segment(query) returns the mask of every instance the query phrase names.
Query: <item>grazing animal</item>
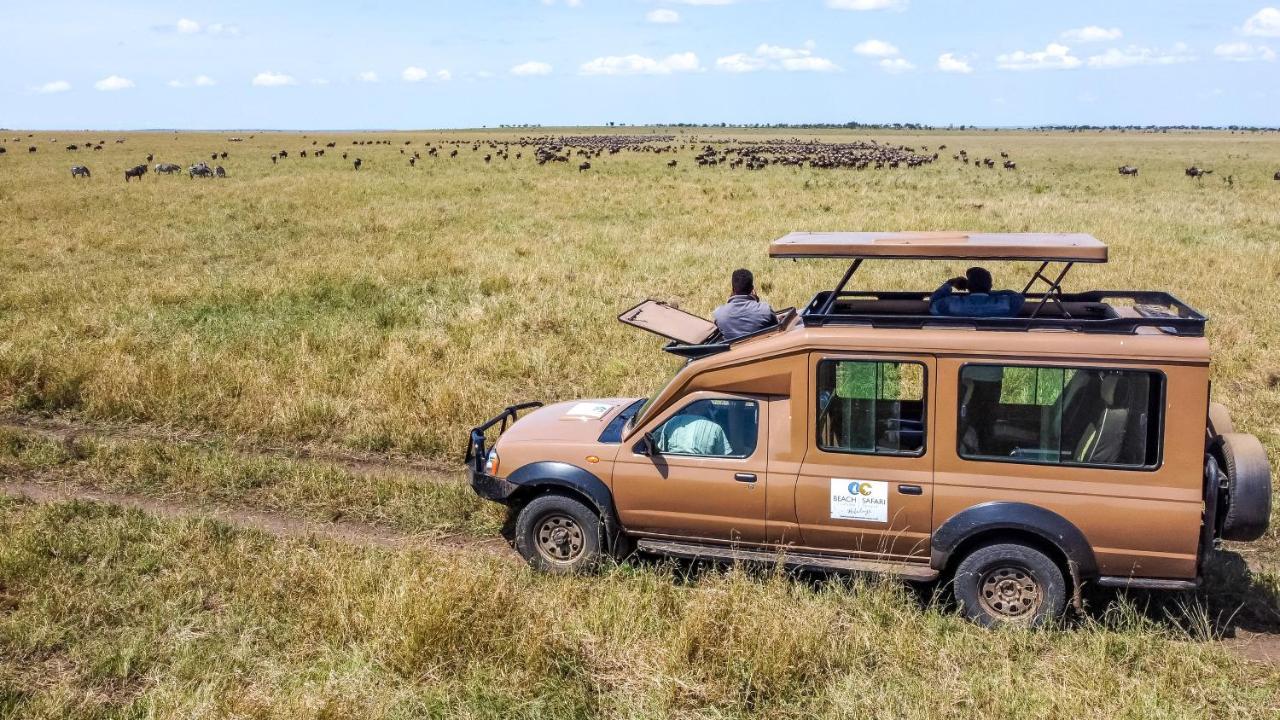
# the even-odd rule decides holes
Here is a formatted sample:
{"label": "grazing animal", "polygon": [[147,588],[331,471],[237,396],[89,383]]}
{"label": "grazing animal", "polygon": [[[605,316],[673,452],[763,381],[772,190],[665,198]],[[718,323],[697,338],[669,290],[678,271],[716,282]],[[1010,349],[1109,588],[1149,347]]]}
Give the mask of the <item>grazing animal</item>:
{"label": "grazing animal", "polygon": [[89,168],[83,165],[73,165],[70,169],[72,177],[75,178],[81,177],[90,178],[91,174]]}
{"label": "grazing animal", "polygon": [[228,158],[228,154],[226,151],[222,151],[219,155],[220,159],[226,159]]}
{"label": "grazing animal", "polygon": [[412,157],[410,157],[408,161],[410,167],[414,167],[416,162],[416,158]]}
{"label": "grazing animal", "polygon": [[487,154],[484,157],[484,162],[488,164],[491,160],[491,155]]}
{"label": "grazing animal", "polygon": [[578,170],[581,172],[591,169],[591,163],[584,161],[578,166]]}
{"label": "grazing animal", "polygon": [[347,152],[343,152],[341,157],[342,157],[343,160],[347,160],[348,158],[348,154]]}
{"label": "grazing animal", "polygon": [[678,160],[673,159],[667,163],[667,167],[673,168],[677,166],[678,162]]}
{"label": "grazing animal", "polygon": [[1009,159],[1009,155],[1007,151],[1001,151],[1000,153],[1000,157],[1005,159]]}
{"label": "grazing animal", "polygon": [[36,153],[37,151],[37,147],[33,145],[29,147],[28,152],[31,153]]}
{"label": "grazing animal", "polygon": [[288,154],[286,150],[281,150],[277,155],[281,158],[287,158]]}
{"label": "grazing animal", "polygon": [[160,163],[155,166],[155,172],[158,174],[172,174],[181,172],[181,168],[179,165],[172,163]]}
{"label": "grazing animal", "polygon": [[1201,181],[1204,175],[1212,174],[1213,170],[1208,170],[1202,169],[1196,166],[1191,166],[1185,170],[1185,175]]}
{"label": "grazing animal", "polygon": [[[1280,171],[1277,171],[1273,176],[1273,180],[1278,181],[1280,181]],[[4,149],[0,149],[1,152]]]}
{"label": "grazing animal", "polygon": [[307,157],[307,151],[305,150],[303,150],[299,152],[300,156],[301,157]]}
{"label": "grazing animal", "polygon": [[138,178],[140,181],[147,171],[147,165],[138,165],[124,171],[124,176],[127,183],[132,178]]}
{"label": "grazing animal", "polygon": [[1003,167],[1008,170],[1016,170],[1017,165],[1015,161],[1010,160],[1004,160]]}
{"label": "grazing animal", "polygon": [[0,148],[0,154],[6,154],[7,152],[7,148],[1,147]]}
{"label": "grazing animal", "polygon": [[154,161],[154,157],[152,153],[148,153],[146,157],[147,162],[149,163]]}
{"label": "grazing animal", "polygon": [[214,176],[218,178],[225,178],[227,177],[225,169],[220,165],[219,165],[214,168]]}
{"label": "grazing animal", "polygon": [[277,164],[278,159],[278,155],[274,154],[271,156],[271,160],[273,164],[273,165]]}
{"label": "grazing animal", "polygon": [[204,161],[197,164],[190,166],[188,170],[190,179],[193,179],[198,176],[208,178],[213,176],[213,171]]}
{"label": "grazing animal", "polygon": [[1135,166],[1125,165],[1118,168],[1119,174],[1123,176],[1138,176],[1140,170]]}
{"label": "grazing animal", "polygon": [[75,144],[71,144],[64,148],[68,151],[75,151],[79,149],[79,147]]}
{"label": "grazing animal", "polygon": [[354,165],[354,169],[358,171],[361,167],[362,163],[362,159],[360,158],[356,158],[353,164]]}

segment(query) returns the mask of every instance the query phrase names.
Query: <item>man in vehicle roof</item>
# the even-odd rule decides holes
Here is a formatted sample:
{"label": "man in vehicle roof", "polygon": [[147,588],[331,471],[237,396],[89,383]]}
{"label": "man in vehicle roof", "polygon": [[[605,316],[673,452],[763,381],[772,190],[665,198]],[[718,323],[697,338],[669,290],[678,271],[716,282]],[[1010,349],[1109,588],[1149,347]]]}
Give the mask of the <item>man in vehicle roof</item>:
{"label": "man in vehicle roof", "polygon": [[[954,277],[943,283],[930,297],[930,315],[972,317],[1013,317],[1018,315],[1026,298],[1020,293],[1008,290],[992,291],[993,279],[991,273],[984,268],[977,266],[967,269],[965,277]],[[955,290],[968,291],[964,294],[956,294]]]}
{"label": "man in vehicle roof", "polygon": [[759,299],[755,292],[753,275],[749,269],[740,268],[733,272],[731,278],[732,294],[726,303],[716,308],[713,314],[714,322],[727,342],[772,326],[777,323],[777,318],[770,306]]}

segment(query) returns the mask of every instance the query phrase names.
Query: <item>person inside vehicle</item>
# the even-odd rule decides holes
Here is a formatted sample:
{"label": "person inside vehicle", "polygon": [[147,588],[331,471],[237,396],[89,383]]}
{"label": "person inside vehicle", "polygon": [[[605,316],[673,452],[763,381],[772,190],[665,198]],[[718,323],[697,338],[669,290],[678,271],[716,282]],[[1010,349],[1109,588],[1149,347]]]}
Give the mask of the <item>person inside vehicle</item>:
{"label": "person inside vehicle", "polygon": [[775,325],[777,321],[776,315],[768,304],[760,301],[755,292],[753,275],[750,270],[740,268],[733,272],[731,278],[732,294],[726,303],[716,308],[713,313],[713,318],[725,341],[731,341],[735,339]]}
{"label": "person inside vehicle", "polygon": [[[965,276],[951,278],[941,285],[930,297],[930,314],[941,316],[974,317],[1014,317],[1018,315],[1025,301],[1025,297],[1021,293],[1008,290],[992,291],[993,280],[991,273],[982,267],[970,267]],[[956,294],[957,289],[964,294]]]}
{"label": "person inside vehicle", "polygon": [[715,411],[710,401],[700,401],[694,403],[685,411],[671,418],[661,427],[658,442],[659,450],[664,453],[701,456],[722,457],[733,455],[733,451],[723,427],[710,416]]}

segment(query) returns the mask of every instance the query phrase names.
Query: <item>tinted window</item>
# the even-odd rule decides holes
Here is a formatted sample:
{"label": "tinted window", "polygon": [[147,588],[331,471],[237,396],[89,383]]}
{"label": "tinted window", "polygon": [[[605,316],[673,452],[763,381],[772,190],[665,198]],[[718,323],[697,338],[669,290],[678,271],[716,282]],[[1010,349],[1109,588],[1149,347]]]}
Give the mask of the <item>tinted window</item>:
{"label": "tinted window", "polygon": [[971,459],[996,459],[1016,462],[1141,467],[1158,465],[1162,376],[1155,372],[1123,370],[969,365],[960,370],[958,444],[960,456]]}
{"label": "tinted window", "polygon": [[748,457],[754,453],[757,442],[759,421],[757,404],[753,401],[721,399],[704,399],[691,402],[653,431],[660,452],[664,454],[715,457]]}
{"label": "tinted window", "polygon": [[920,454],[924,447],[924,368],[921,364],[888,361],[824,360],[818,364],[817,397],[817,443],[820,448],[831,451],[876,454]]}

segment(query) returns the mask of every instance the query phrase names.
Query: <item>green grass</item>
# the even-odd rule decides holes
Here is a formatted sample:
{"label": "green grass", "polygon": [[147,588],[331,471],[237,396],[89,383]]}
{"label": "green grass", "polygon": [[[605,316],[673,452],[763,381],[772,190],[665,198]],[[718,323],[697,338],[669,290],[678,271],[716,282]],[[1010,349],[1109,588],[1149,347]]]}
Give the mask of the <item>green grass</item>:
{"label": "green grass", "polygon": [[488,557],[362,549],[322,542],[283,541],[205,521],[161,522],[134,511],[78,502],[41,507],[0,499],[0,708],[0,718],[190,717],[321,718],[707,717],[994,718],[1020,717],[1271,718],[1280,710],[1280,674],[1268,666],[1249,664],[1121,604],[1085,626],[1062,631],[986,632],[890,583],[859,581],[812,583],[735,572],[712,572],[681,580],[664,566],[619,567],[598,577],[558,579]]}
{"label": "green grass", "polygon": [[409,534],[442,534],[495,535],[503,520],[502,507],[479,499],[459,474],[423,476],[401,471],[357,473],[322,462],[242,454],[218,445],[137,440],[102,440],[82,437],[65,443],[29,432],[0,429],[0,479],[7,476],[50,484],[64,484],[196,504],[276,512],[321,521],[340,519],[374,524]]}

